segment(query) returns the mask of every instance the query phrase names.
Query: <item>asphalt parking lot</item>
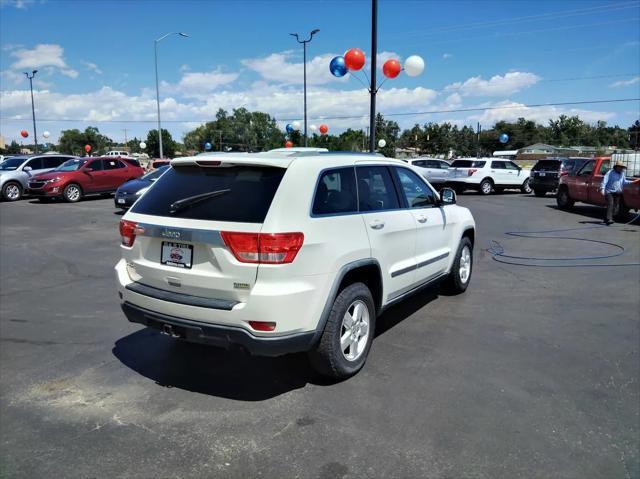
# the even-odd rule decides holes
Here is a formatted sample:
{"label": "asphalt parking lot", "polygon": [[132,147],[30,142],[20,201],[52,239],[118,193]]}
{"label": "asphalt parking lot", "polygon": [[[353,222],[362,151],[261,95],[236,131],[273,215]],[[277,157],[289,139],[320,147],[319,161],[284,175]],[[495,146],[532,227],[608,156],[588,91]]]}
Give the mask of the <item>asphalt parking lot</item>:
{"label": "asphalt parking lot", "polygon": [[[503,232],[588,226],[600,218],[600,209],[583,206],[570,213],[554,209],[555,199],[512,194],[484,197],[468,193],[458,200],[473,211],[478,227],[474,273],[467,294],[448,298],[433,288],[389,310],[379,321],[377,337],[366,367],[356,376],[342,383],[330,383],[313,374],[304,355],[265,359],[180,343],[127,322],[119,308],[112,269],[119,256],[118,220],[111,199],[92,199],[76,204],[41,204],[31,200],[0,204],[0,477],[131,477],[346,478],[365,477],[532,478],[628,478],[640,476],[640,330],[640,267],[536,268],[498,264],[484,250],[494,238],[512,254],[541,255],[599,254],[603,246],[556,240],[535,240],[503,236]],[[622,244],[627,251],[615,262],[640,262],[640,225],[583,230],[576,235]]]}

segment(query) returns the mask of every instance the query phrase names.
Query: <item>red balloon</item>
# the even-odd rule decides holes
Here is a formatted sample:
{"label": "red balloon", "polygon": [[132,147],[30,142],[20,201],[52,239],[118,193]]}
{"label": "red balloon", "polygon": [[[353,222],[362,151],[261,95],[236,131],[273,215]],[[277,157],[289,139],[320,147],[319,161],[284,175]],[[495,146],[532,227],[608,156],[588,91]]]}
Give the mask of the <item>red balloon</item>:
{"label": "red balloon", "polygon": [[327,134],[327,133],[329,129],[327,125],[325,124],[321,124],[319,127],[319,129],[320,133],[324,135]]}
{"label": "red balloon", "polygon": [[291,141],[287,141],[285,144],[286,149],[287,148],[289,148],[293,147],[293,143]]}
{"label": "red balloon", "polygon": [[84,148],[87,153],[91,151],[91,149],[92,149],[90,145],[88,145],[88,144],[84,146]]}
{"label": "red balloon", "polygon": [[27,131],[26,130],[22,130],[20,133],[23,138],[27,138],[29,135]]}
{"label": "red balloon", "polygon": [[344,56],[345,64],[349,70],[359,71],[364,65],[365,63],[365,54],[360,49],[356,48],[352,48],[347,51]]}
{"label": "red balloon", "polygon": [[383,68],[383,73],[386,77],[391,79],[397,77],[400,73],[402,69],[401,65],[399,61],[394,59],[389,59],[384,63]]}

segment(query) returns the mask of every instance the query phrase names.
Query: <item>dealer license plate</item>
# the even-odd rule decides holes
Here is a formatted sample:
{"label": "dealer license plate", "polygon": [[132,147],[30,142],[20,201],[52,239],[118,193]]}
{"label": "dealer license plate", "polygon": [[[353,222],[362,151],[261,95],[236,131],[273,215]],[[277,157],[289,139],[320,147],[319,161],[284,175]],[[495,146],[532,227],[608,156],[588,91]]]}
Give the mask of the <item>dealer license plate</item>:
{"label": "dealer license plate", "polygon": [[545,177],[546,175],[546,173],[544,172],[540,172],[538,175],[541,177]]}
{"label": "dealer license plate", "polygon": [[125,199],[121,198],[120,198],[117,200],[118,204],[123,204],[125,203]]}
{"label": "dealer license plate", "polygon": [[166,242],[162,242],[161,263],[167,265],[183,268],[192,268],[193,245],[182,243]]}

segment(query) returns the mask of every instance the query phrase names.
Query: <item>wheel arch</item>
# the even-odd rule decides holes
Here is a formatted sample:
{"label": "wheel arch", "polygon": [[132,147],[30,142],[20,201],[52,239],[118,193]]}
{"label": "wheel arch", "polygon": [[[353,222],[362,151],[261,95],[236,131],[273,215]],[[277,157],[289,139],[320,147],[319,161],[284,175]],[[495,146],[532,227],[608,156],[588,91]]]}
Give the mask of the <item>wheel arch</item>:
{"label": "wheel arch", "polygon": [[377,260],[373,258],[366,258],[349,263],[343,266],[338,272],[335,277],[317,325],[313,343],[314,345],[319,340],[322,334],[336,298],[341,291],[351,284],[358,282],[364,283],[371,291],[377,313],[382,312],[383,285],[381,268]]}

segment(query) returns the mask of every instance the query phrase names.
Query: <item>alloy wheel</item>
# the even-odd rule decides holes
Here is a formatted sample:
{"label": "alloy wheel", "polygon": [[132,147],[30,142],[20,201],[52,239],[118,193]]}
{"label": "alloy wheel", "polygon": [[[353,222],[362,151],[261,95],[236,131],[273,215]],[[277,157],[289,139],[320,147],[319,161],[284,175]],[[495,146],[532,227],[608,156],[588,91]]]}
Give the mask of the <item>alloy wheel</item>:
{"label": "alloy wheel", "polygon": [[340,348],[344,357],[349,361],[355,361],[362,356],[365,351],[370,332],[370,314],[366,303],[361,300],[356,300],[348,307],[342,320],[340,340]]}

